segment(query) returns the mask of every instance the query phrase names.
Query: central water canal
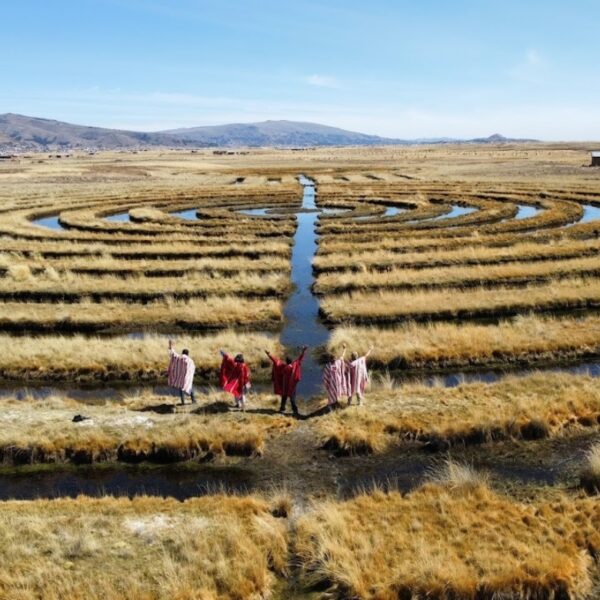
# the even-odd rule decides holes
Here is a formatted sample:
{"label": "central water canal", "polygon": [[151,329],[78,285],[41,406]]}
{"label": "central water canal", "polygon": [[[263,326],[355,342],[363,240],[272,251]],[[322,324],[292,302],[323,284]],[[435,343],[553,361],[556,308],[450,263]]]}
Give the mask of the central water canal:
{"label": "central water canal", "polygon": [[[319,303],[312,291],[314,280],[312,262],[317,250],[317,237],[316,228],[319,212],[316,202],[316,192],[314,182],[301,174],[299,181],[304,188],[302,206],[302,211],[297,214],[297,224],[291,261],[291,275],[294,291],[284,306],[284,326],[281,336],[281,342],[289,351],[299,349],[305,345],[312,349],[326,343],[330,333],[319,319]],[[304,359],[303,368],[303,379],[299,390],[302,397],[309,397],[319,392],[321,388],[321,367],[309,351]]]}

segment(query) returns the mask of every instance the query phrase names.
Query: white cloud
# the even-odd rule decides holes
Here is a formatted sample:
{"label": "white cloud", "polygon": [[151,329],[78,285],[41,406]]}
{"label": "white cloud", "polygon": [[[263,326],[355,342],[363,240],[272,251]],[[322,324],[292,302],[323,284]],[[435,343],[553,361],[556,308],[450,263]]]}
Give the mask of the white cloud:
{"label": "white cloud", "polygon": [[519,63],[515,65],[509,70],[509,74],[515,79],[528,83],[543,83],[548,79],[549,65],[546,60],[538,50],[533,48],[528,50],[523,58]]}
{"label": "white cloud", "polygon": [[335,89],[339,88],[339,82],[333,77],[315,74],[305,77],[305,82],[311,86]]}

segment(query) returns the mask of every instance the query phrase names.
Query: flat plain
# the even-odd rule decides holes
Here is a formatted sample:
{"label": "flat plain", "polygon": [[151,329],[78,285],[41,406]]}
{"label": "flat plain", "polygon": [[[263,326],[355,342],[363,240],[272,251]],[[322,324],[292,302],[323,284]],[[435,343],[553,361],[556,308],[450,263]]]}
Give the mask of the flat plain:
{"label": "flat plain", "polygon": [[[13,599],[283,599],[592,600],[600,595],[600,396],[596,377],[600,370],[600,169],[589,167],[589,148],[582,144],[468,144],[358,148],[255,149],[223,155],[210,149],[29,155],[0,162],[0,445],[1,539],[0,596]],[[300,386],[301,419],[278,415],[264,348],[283,355],[287,331],[299,326],[309,331],[321,324],[330,328],[327,342],[309,350],[318,363],[327,351],[340,352],[343,344],[360,354],[372,344],[371,383],[364,403],[326,412],[324,394]],[[319,301],[319,321],[290,322],[285,306],[294,289],[297,216],[303,214],[300,174],[313,180],[316,191],[318,249],[312,259],[314,280],[305,281]],[[220,349],[246,354],[255,384],[245,414],[231,409],[229,398],[216,390]],[[198,405],[181,407],[166,387],[167,338],[190,350],[197,364]],[[84,494],[82,483],[110,476],[126,485]],[[159,482],[183,483],[194,481],[176,500]],[[156,487],[142,490],[133,483],[141,473]]]}

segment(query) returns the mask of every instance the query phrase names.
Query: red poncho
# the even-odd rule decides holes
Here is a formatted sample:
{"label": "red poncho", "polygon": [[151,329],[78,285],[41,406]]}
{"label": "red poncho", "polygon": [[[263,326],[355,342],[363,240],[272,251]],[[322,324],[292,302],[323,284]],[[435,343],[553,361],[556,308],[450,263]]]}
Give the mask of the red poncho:
{"label": "red poncho", "polygon": [[290,397],[295,394],[297,385],[301,378],[301,366],[305,352],[303,351],[299,357],[291,363],[287,364],[283,361],[274,357],[269,356],[273,364],[272,373],[272,380],[275,394],[284,397]]}
{"label": "red poncho", "polygon": [[220,387],[225,391],[230,393],[235,397],[239,398],[243,395],[246,389],[246,384],[250,383],[250,372],[248,366],[244,363],[238,363],[229,355],[225,354],[221,363],[220,376]]}

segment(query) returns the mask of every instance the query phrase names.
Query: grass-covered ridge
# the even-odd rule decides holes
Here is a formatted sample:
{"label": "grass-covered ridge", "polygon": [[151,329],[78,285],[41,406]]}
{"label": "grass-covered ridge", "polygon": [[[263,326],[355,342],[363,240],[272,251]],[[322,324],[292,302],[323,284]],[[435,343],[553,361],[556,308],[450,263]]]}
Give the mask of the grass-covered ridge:
{"label": "grass-covered ridge", "polygon": [[342,455],[365,454],[383,452],[391,446],[409,442],[416,442],[437,450],[446,449],[453,445],[476,444],[512,439],[533,439],[575,434],[583,428],[600,428],[600,393],[596,381],[590,377],[562,374],[539,373],[524,377],[507,377],[494,384],[473,383],[460,385],[454,388],[430,387],[414,384],[369,392],[367,406],[347,408],[319,421],[317,427],[325,448]]}

